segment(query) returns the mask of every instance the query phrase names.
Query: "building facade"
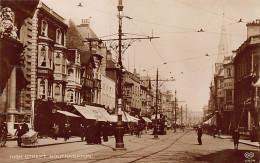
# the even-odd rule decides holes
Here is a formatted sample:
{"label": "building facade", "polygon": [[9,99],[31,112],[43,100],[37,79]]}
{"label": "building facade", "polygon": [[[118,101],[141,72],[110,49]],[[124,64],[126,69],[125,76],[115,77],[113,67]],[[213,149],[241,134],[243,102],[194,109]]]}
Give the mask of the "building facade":
{"label": "building facade", "polygon": [[254,127],[259,131],[259,94],[260,96],[259,89],[259,66],[260,48],[259,50],[260,42],[260,24],[259,19],[255,21],[247,24],[247,40],[237,49],[235,59],[234,57],[235,78],[234,95],[235,93],[234,104],[235,104],[234,111],[234,122],[236,127],[238,126],[243,129],[244,133],[249,135],[252,131]]}
{"label": "building facade", "polygon": [[32,28],[33,30],[32,21],[33,15],[39,1],[28,1],[18,2],[14,1],[2,0],[1,3],[1,15],[0,24],[1,28],[0,33],[0,78],[0,113],[1,111],[0,121],[6,121],[8,126],[8,132],[13,135],[20,122],[21,124],[23,120],[29,124],[31,111],[30,88],[31,69],[32,61],[31,59],[32,55],[32,42],[31,38],[33,37]]}

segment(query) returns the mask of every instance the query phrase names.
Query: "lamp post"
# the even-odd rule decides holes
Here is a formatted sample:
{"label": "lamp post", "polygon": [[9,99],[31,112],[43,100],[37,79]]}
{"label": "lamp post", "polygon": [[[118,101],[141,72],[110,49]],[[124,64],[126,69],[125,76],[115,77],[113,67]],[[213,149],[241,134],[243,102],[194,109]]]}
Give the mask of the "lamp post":
{"label": "lamp post", "polygon": [[126,149],[124,148],[123,135],[124,129],[123,125],[122,116],[122,71],[123,67],[121,58],[122,48],[121,50],[122,40],[122,20],[121,13],[123,10],[122,0],[119,0],[119,3],[117,7],[118,9],[119,26],[118,33],[119,38],[118,41],[119,41],[118,46],[119,50],[118,51],[118,64],[119,68],[118,73],[118,99],[117,104],[118,114],[118,118],[116,130],[116,149]]}

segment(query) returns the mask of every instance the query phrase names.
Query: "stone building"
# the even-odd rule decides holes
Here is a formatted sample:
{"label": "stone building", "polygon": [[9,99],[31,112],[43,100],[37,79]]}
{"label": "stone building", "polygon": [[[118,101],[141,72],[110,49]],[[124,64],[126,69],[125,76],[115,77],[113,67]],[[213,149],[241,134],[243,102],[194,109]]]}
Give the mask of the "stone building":
{"label": "stone building", "polygon": [[260,85],[259,74],[260,74],[259,69],[260,63],[259,65],[260,57],[260,21],[257,20],[247,24],[247,39],[236,51],[236,55],[234,59],[235,76],[234,95],[235,93],[234,104],[235,104],[234,109],[234,122],[236,127],[238,126],[243,129],[244,133],[249,135],[253,130],[254,125],[259,132],[259,97],[260,93],[259,89]]}
{"label": "stone building", "polygon": [[0,38],[0,115],[0,121],[7,121],[9,134],[14,134],[15,130],[22,121],[29,123],[30,119],[31,109],[31,94],[30,89],[32,62],[32,55],[33,19],[33,15],[36,9],[38,2],[37,0],[33,1],[26,0],[22,1],[15,1],[3,0],[1,1]]}

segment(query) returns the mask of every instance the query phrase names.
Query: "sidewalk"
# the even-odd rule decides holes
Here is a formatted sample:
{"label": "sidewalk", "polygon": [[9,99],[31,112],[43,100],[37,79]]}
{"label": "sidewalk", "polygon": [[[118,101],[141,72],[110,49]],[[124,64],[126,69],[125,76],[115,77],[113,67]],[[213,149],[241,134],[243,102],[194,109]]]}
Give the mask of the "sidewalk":
{"label": "sidewalk", "polygon": [[[65,142],[63,137],[62,139],[61,137],[56,140],[53,139],[49,137],[45,138],[38,138],[38,147],[48,146],[53,145],[63,144],[77,142],[81,142],[81,138],[79,137],[70,137],[70,139],[66,141]],[[10,140],[6,142],[6,147],[12,147],[10,148],[17,147],[18,147],[17,142],[16,140]],[[36,145],[37,147],[37,144]]]}
{"label": "sidewalk", "polygon": [[[240,139],[239,142],[240,143],[252,146],[257,147],[259,147],[259,143],[257,142],[251,142],[251,140]],[[232,138],[232,136],[230,135],[219,135],[221,136],[216,135],[216,137],[223,139],[228,139],[232,141],[233,141]]]}

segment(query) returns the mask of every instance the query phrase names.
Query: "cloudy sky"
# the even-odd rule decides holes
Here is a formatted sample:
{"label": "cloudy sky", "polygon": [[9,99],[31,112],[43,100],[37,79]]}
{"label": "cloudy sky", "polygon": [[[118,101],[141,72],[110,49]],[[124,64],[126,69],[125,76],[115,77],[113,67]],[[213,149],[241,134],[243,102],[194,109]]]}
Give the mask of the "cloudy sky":
{"label": "cloudy sky", "polygon": [[[161,0],[123,0],[124,10],[124,15],[134,19],[123,18],[123,33],[128,33],[128,36],[135,37],[153,36],[158,36],[158,39],[148,40],[136,41],[127,49],[123,55],[123,65],[131,71],[135,68],[143,75],[149,74],[154,79],[157,67],[159,71],[159,75],[161,79],[169,79],[173,76],[177,81],[165,83],[161,88],[173,90],[177,90],[177,96],[178,100],[187,101],[181,105],[187,105],[191,110],[201,111],[203,106],[208,103],[209,95],[209,88],[212,77],[213,65],[218,53],[218,46],[220,38],[222,23],[226,27],[229,51],[237,49],[246,39],[246,23],[260,18],[260,0]],[[117,5],[119,0],[43,0],[43,2],[67,20],[71,19],[77,24],[81,24],[81,19],[90,18],[90,26],[99,38],[105,39],[116,38],[118,32]],[[83,7],[77,7],[80,2]],[[238,23],[239,19],[243,19],[241,23]],[[201,29],[205,32],[197,32]],[[225,14],[223,19],[223,10]]]}

